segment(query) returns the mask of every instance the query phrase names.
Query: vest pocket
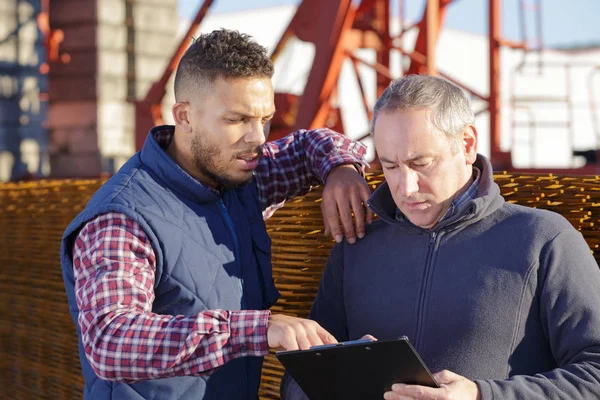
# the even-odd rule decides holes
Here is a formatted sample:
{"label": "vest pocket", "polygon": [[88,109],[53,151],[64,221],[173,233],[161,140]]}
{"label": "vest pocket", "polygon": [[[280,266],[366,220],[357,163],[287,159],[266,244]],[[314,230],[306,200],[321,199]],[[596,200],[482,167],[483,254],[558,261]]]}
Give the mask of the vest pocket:
{"label": "vest pocket", "polygon": [[253,232],[252,241],[253,251],[257,265],[261,287],[262,297],[262,309],[269,309],[276,301],[279,296],[274,283],[272,275],[271,253],[271,240],[266,231],[257,235],[256,232]]}

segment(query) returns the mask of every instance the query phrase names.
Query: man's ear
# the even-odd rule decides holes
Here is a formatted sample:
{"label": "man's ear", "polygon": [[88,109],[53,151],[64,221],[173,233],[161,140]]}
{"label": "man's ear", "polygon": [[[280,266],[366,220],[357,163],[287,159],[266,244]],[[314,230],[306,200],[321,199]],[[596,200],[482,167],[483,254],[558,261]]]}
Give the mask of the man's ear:
{"label": "man's ear", "polygon": [[188,102],[176,102],[172,108],[172,113],[175,124],[178,128],[185,132],[192,132],[192,127],[189,120],[189,113],[190,111]]}
{"label": "man's ear", "polygon": [[463,132],[462,143],[462,151],[464,151],[465,157],[467,164],[472,165],[476,161],[477,155],[477,138],[478,134],[476,129],[474,125],[470,125],[465,128]]}

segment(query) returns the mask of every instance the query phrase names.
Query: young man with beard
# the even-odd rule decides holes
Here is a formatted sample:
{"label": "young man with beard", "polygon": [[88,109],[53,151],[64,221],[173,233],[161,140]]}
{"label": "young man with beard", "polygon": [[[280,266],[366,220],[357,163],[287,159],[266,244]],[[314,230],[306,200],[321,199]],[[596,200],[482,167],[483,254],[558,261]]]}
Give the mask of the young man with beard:
{"label": "young man with beard", "polygon": [[[150,131],[142,150],[131,158],[92,198],[82,213],[67,227],[63,238],[61,260],[69,306],[78,331],[86,399],[257,399],[263,357],[272,348],[295,349],[336,342],[330,334],[313,321],[268,312],[279,296],[271,276],[270,241],[262,218],[286,200],[309,191],[312,185],[326,183],[323,208],[328,229],[339,242],[338,208],[349,243],[363,235],[365,215],[361,205],[370,194],[362,175],[365,147],[327,129],[295,132],[273,143],[264,143],[275,111],[272,83],[273,66],[264,49],[248,36],[225,29],[200,36],[181,58],[175,80],[174,126],[157,126]],[[356,217],[356,233],[352,225],[352,211]]]}
{"label": "young man with beard", "polygon": [[[338,244],[333,249],[310,316],[341,341],[357,339],[368,333],[381,340],[408,336],[442,388],[397,384],[380,397],[390,400],[587,399],[600,399],[600,270],[581,234],[560,214],[506,203],[495,183],[491,163],[477,152],[477,135],[474,115],[462,90],[441,78],[411,75],[392,82],[376,103],[371,130],[386,180],[368,200],[369,207],[382,218],[370,225],[364,238],[354,245]],[[304,398],[303,394],[290,379],[283,379],[284,400]],[[358,387],[361,382],[347,382]]]}

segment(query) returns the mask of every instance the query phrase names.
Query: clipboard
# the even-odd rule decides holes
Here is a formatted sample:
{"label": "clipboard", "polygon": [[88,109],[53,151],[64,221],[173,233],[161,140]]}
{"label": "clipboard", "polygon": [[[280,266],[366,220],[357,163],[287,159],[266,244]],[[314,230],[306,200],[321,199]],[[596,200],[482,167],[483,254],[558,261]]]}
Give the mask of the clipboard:
{"label": "clipboard", "polygon": [[383,393],[390,390],[393,383],[415,384],[433,387],[439,387],[429,370],[406,336],[397,339],[381,341],[361,340],[340,343],[332,345],[316,346],[308,350],[288,351],[277,352],[276,356],[301,388],[310,400],[353,399],[362,400],[383,398]]}

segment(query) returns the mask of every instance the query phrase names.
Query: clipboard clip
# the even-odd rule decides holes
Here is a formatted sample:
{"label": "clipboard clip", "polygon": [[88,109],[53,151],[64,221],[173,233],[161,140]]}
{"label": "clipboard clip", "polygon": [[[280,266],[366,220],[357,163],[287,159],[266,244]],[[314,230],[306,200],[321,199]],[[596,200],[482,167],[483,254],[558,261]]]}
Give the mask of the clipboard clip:
{"label": "clipboard clip", "polygon": [[357,344],[373,342],[373,340],[369,339],[357,339],[359,340],[354,340],[341,342],[334,344],[319,345],[310,347],[311,350],[320,350],[335,347],[352,345]]}

